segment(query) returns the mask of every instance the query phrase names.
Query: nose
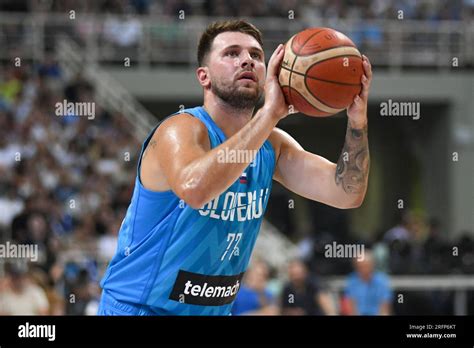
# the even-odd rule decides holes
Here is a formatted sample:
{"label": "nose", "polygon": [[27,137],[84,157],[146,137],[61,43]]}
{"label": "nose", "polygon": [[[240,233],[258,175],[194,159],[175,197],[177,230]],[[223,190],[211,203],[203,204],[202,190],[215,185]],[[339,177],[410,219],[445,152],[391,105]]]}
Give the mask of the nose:
{"label": "nose", "polygon": [[251,68],[253,68],[255,67],[255,63],[251,56],[249,52],[247,52],[243,54],[243,58],[241,64],[241,68],[246,68],[250,65]]}

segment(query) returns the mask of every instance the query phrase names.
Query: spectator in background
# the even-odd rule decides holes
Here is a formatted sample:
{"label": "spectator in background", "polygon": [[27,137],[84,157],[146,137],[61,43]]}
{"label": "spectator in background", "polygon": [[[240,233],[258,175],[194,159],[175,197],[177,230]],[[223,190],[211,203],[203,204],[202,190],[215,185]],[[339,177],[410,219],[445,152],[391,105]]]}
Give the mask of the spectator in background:
{"label": "spectator in background", "polygon": [[248,269],[243,285],[241,286],[232,309],[232,315],[275,315],[279,313],[272,294],[268,291],[267,287],[269,276],[269,269],[266,263],[262,261],[255,261]]}
{"label": "spectator in background", "polygon": [[59,65],[57,61],[52,53],[47,53],[45,57],[43,62],[41,62],[38,66],[38,74],[41,76],[53,79],[57,79],[61,78],[61,71]]}
{"label": "spectator in background", "polygon": [[203,5],[203,11],[206,16],[233,16],[237,15],[238,11],[238,4],[235,3],[235,1],[215,0],[204,0]]}
{"label": "spectator in background", "polygon": [[110,262],[114,255],[116,251],[118,236],[118,231],[120,230],[120,226],[121,222],[117,216],[112,222],[105,227],[105,235],[99,237],[98,244],[98,258],[104,262]]}
{"label": "spectator in background", "polygon": [[54,285],[51,278],[44,271],[39,268],[31,269],[30,275],[30,279],[41,288],[44,292],[46,296],[49,306],[48,315],[65,315],[65,300],[56,290],[53,286]]}
{"label": "spectator in background", "polygon": [[134,47],[138,44],[141,39],[142,35],[142,25],[139,19],[134,15],[129,13],[124,17],[119,18],[115,16],[108,16],[105,21],[104,26],[103,32],[104,37],[107,41],[116,45],[120,47]]}
{"label": "spectator in background", "polygon": [[400,217],[399,222],[393,227],[386,232],[384,239],[386,242],[390,243],[396,240],[405,241],[411,242],[414,238],[412,229],[413,231],[414,218],[412,214],[408,212],[408,213],[404,212]]}
{"label": "spectator in background", "polygon": [[[459,233],[459,237],[454,245],[460,245],[458,253],[462,253],[462,257],[449,258],[454,261],[454,266],[456,271],[471,275],[474,274],[474,244],[473,231],[466,230]],[[448,246],[449,250],[449,255],[453,255],[453,251],[452,246]]]}
{"label": "spectator in background", "polygon": [[21,212],[24,208],[24,204],[13,188],[9,188],[5,195],[0,195],[0,227],[10,226],[15,216]]}
{"label": "spectator in background", "polygon": [[132,6],[139,15],[144,15],[149,14],[150,10],[151,0],[130,0],[129,4]]}
{"label": "spectator in background", "polygon": [[415,242],[415,218],[410,212],[403,212],[401,215],[397,224],[386,232],[384,236],[384,240],[387,244],[389,248],[389,266],[391,274],[400,274],[413,273],[411,269],[415,266],[412,261],[414,252],[413,250]]}
{"label": "spectator in background", "polygon": [[66,312],[71,315],[84,315],[88,304],[91,299],[90,286],[90,277],[88,271],[84,268],[79,268],[82,266],[70,263],[67,267],[78,268],[77,270],[72,270],[78,274],[74,274],[69,281],[68,286],[70,299],[67,303]]}
{"label": "spectator in background", "polygon": [[289,281],[284,287],[281,299],[281,311],[283,315],[334,315],[336,312],[332,301],[329,295],[323,288],[316,278],[310,278],[309,272],[305,263],[297,259],[290,262],[288,268],[288,273]]}
{"label": "spectator in background", "polygon": [[355,272],[349,275],[347,282],[347,286],[345,295],[346,303],[348,307],[346,314],[355,315],[391,315],[391,303],[393,294],[389,284],[388,276],[383,273],[375,270],[375,265],[372,253],[371,251],[366,250],[363,260],[354,259],[354,263]]}
{"label": "spectator in background", "polygon": [[449,273],[452,257],[452,250],[450,244],[445,239],[442,233],[440,220],[436,218],[431,218],[428,225],[428,234],[426,239],[421,247],[422,248],[421,252],[420,263],[424,273],[438,274]]}
{"label": "spectator in background", "polygon": [[20,77],[21,73],[18,69],[18,71],[11,67],[9,67],[3,71],[4,76],[0,76],[0,97],[7,105],[11,105],[14,101],[17,95],[21,92],[22,86],[22,82]]}
{"label": "spectator in background", "polygon": [[32,281],[31,280],[28,275],[28,269],[26,264],[9,263],[7,269],[7,279],[0,290],[0,315],[47,315],[49,312],[49,305],[47,297],[43,289]]}

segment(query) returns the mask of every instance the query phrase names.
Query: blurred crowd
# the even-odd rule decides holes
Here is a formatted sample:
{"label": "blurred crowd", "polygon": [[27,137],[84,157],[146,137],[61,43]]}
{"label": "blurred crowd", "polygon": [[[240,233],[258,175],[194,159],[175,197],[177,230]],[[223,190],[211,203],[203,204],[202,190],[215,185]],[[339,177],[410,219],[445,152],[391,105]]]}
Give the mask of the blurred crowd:
{"label": "blurred crowd", "polygon": [[129,122],[120,114],[108,114],[96,103],[94,119],[69,112],[58,116],[56,102],[94,103],[94,88],[79,76],[66,80],[52,56],[41,64],[17,67],[7,66],[0,69],[0,242],[37,245],[39,255],[29,271],[26,265],[21,266],[0,264],[0,275],[3,268],[6,274],[0,281],[0,298],[8,303],[17,303],[8,299],[19,289],[37,294],[33,296],[26,296],[20,302],[36,301],[35,312],[42,313],[45,305],[38,287],[42,289],[50,301],[50,314],[84,314],[89,303],[93,303],[99,295],[98,281],[104,267],[115,251],[117,233],[129,202],[135,171],[136,156],[140,145],[131,134]]}
{"label": "blurred crowd", "polygon": [[401,212],[397,222],[391,229],[383,230],[371,240],[355,239],[345,235],[338,236],[331,231],[318,231],[302,239],[299,244],[299,255],[322,275],[343,275],[351,270],[351,261],[346,259],[329,259],[324,255],[325,247],[334,242],[348,244],[361,244],[372,249],[379,269],[394,275],[403,274],[407,275],[414,274],[437,275],[444,274],[474,274],[474,240],[472,231],[466,231],[459,233],[459,237],[453,240],[441,221],[436,218],[426,219],[409,212]]}
{"label": "blurred crowd", "polygon": [[386,19],[391,18],[397,18],[399,9],[403,11],[405,19],[442,20],[458,20],[472,18],[473,14],[474,4],[473,0],[419,0],[415,1],[405,0],[260,0],[256,1],[248,0],[98,0],[54,0],[50,1],[32,0],[4,0],[0,6],[0,11],[31,12],[66,12],[74,10],[84,13],[109,13],[120,14],[133,13],[141,15],[153,15],[162,14],[174,17],[182,10],[188,15],[217,16],[247,16],[251,17],[274,16],[288,16],[288,11],[292,10],[297,15],[301,15],[328,18],[349,18],[353,19],[368,18]]}
{"label": "blurred crowd", "polygon": [[[256,0],[99,0],[53,0],[49,1],[33,0],[5,0],[0,3],[0,12],[11,12],[28,14],[57,13],[55,20],[38,21],[34,26],[28,21],[0,21],[0,44],[5,49],[0,58],[35,55],[42,46],[49,50],[54,44],[54,38],[65,34],[74,39],[86,49],[91,49],[95,59],[108,64],[123,64],[123,57],[129,57],[133,63],[179,65],[194,63],[189,50],[197,45],[196,21],[188,28],[182,20],[196,16],[227,18],[251,17],[260,19],[271,18],[294,19],[293,25],[273,25],[266,21],[257,23],[265,36],[264,49],[270,51],[280,42],[288,39],[297,30],[306,27],[324,26],[338,28],[348,35],[360,50],[373,57],[373,65],[384,66],[388,64],[395,40],[402,42],[401,48],[406,56],[405,60],[421,65],[436,66],[434,58],[442,45],[456,56],[462,51],[468,51],[463,34],[467,27],[443,27],[443,31],[437,31],[437,22],[447,20],[469,23],[474,17],[474,0]],[[394,31],[392,26],[384,25],[382,21],[387,19],[419,20],[421,25],[403,27],[406,31]],[[467,56],[462,65],[470,66],[471,60]],[[449,35],[449,45],[444,44],[444,34]]]}

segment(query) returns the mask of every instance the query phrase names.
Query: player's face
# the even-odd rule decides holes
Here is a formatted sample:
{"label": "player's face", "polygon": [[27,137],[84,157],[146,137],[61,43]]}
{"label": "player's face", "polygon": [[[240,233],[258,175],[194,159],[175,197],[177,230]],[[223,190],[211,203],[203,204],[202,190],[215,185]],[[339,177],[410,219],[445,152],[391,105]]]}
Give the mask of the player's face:
{"label": "player's face", "polygon": [[372,258],[371,257],[367,257],[362,261],[356,261],[356,263],[355,263],[357,271],[362,279],[370,279],[374,269],[374,262]]}
{"label": "player's face", "polygon": [[229,104],[236,108],[246,109],[254,107],[263,93],[263,89],[266,69],[265,65],[264,54],[260,45],[256,39],[249,35],[238,32],[226,32],[220,34],[215,37],[208,63],[212,92]]}
{"label": "player's face", "polygon": [[298,261],[294,261],[289,264],[288,273],[288,275],[290,280],[295,283],[299,283],[303,282],[306,278],[307,274],[307,272],[306,268],[304,264]]}

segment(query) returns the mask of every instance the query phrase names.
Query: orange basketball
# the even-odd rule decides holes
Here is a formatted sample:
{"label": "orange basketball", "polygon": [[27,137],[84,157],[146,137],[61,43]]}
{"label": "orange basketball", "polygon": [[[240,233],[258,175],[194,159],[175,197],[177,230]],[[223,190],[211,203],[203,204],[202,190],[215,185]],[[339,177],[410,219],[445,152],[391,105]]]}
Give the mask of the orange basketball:
{"label": "orange basketball", "polygon": [[362,85],[361,78],[363,74],[362,57],[355,45],[347,36],[335,30],[328,28],[311,28],[300,32],[292,37],[285,45],[285,51],[279,75],[279,81],[288,104],[292,105],[299,111],[310,116],[329,116],[337,113],[347,108],[353,101],[356,95],[360,93]]}

